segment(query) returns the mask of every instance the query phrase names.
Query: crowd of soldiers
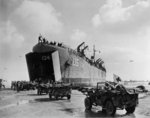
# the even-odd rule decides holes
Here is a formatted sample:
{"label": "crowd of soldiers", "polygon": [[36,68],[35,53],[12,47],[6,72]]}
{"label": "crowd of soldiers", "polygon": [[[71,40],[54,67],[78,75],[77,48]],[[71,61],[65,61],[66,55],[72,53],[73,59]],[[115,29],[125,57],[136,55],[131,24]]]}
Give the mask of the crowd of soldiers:
{"label": "crowd of soldiers", "polygon": [[0,79],[0,90],[3,88],[5,88],[5,84],[4,86],[3,81],[6,81],[2,79]]}
{"label": "crowd of soldiers", "polygon": [[50,43],[46,38],[41,35],[38,37],[38,42],[44,44],[52,45],[56,45],[60,47],[63,47],[63,44],[62,43],[58,43],[54,41],[54,42],[51,41]]}
{"label": "crowd of soldiers", "polygon": [[11,90],[16,90],[17,92],[27,90],[36,90],[34,89],[40,90],[38,89],[42,90],[47,91],[48,89],[51,85],[50,83],[36,82],[38,81],[33,82],[27,81],[12,81],[11,84]]}
{"label": "crowd of soldiers", "polygon": [[19,93],[19,91],[28,90],[35,90],[36,88],[36,84],[28,81],[12,81],[11,84],[11,89],[13,90],[17,90]]}

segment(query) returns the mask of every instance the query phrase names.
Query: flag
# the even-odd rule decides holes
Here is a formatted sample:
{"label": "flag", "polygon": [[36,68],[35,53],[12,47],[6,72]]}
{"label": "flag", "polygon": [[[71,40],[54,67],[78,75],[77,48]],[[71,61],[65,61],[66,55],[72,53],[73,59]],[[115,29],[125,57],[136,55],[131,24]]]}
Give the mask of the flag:
{"label": "flag", "polygon": [[119,83],[117,82],[122,81],[120,77],[118,75],[114,74],[113,75],[113,79],[115,83]]}

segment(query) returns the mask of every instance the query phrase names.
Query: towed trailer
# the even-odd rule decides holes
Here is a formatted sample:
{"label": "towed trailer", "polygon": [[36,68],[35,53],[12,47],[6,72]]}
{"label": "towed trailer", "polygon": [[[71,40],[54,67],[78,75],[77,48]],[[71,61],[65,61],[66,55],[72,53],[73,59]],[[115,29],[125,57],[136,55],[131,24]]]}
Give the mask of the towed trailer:
{"label": "towed trailer", "polygon": [[37,94],[40,95],[43,93],[44,93],[48,94],[49,86],[48,84],[37,84],[36,89],[37,87]]}
{"label": "towed trailer", "polygon": [[62,84],[64,83],[56,84],[58,83],[54,84],[50,87],[49,88],[49,99],[52,99],[53,96],[56,100],[59,98],[67,97],[68,101],[71,97],[71,85],[69,84]]}

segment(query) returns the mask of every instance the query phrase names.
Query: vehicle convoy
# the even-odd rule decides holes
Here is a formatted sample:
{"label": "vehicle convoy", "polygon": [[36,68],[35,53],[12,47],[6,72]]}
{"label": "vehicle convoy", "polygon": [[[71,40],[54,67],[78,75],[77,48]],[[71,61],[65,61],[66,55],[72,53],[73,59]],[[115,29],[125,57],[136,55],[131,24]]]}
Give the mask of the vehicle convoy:
{"label": "vehicle convoy", "polygon": [[138,93],[133,89],[128,89],[122,90],[122,88],[118,87],[119,88],[114,88],[112,84],[108,82],[101,82],[97,83],[97,88],[93,88],[87,91],[86,97],[84,102],[86,110],[91,110],[92,106],[101,106],[102,108],[102,112],[104,112],[109,115],[114,115],[116,112],[116,110],[121,110],[125,109],[127,112],[128,113],[132,113],[134,112],[136,107],[138,104]]}
{"label": "vehicle convoy", "polygon": [[[33,47],[32,52],[27,53],[26,56],[26,60],[28,69],[29,77],[31,82],[37,81],[39,84],[43,83],[45,84],[57,81],[61,81],[65,83],[71,83],[73,87],[90,86],[96,86],[97,81],[105,81],[106,77],[106,70],[104,65],[104,61],[100,58],[94,58],[97,57],[95,48],[93,48],[93,55],[90,56],[85,54],[87,50],[88,46],[86,46],[84,42],[79,45],[78,45],[76,49],[72,49],[68,46],[64,45],[63,43],[49,42],[44,38],[41,36],[39,36],[38,43],[34,46]],[[41,90],[41,87],[37,87],[40,88]]]}

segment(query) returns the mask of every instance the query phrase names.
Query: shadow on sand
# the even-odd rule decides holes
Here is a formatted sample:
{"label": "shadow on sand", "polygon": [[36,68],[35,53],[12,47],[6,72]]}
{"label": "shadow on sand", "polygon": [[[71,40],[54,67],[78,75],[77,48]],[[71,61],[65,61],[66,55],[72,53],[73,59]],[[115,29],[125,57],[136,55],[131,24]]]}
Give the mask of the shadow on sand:
{"label": "shadow on sand", "polygon": [[34,94],[26,94],[29,96],[39,96],[48,95],[46,94],[40,94],[42,95]]}
{"label": "shadow on sand", "polygon": [[66,108],[64,109],[59,109],[62,111],[66,111],[64,112],[71,113],[72,114],[74,110],[73,108]]}
{"label": "shadow on sand", "polygon": [[56,101],[56,99],[43,98],[39,98],[35,99],[35,101],[40,102],[45,102]]}
{"label": "shadow on sand", "polygon": [[101,111],[96,112],[92,111],[85,110],[84,114],[85,112],[84,116],[85,114],[85,118],[98,117],[108,117],[106,114]]}
{"label": "shadow on sand", "polygon": [[54,98],[50,98],[52,99],[46,98],[39,98],[35,99],[35,101],[40,102],[47,102],[54,101],[65,100],[67,99],[61,98],[56,99]]}
{"label": "shadow on sand", "polygon": [[113,116],[109,116],[105,113],[104,113],[101,111],[96,112],[94,111],[89,111],[85,110],[84,114],[85,112],[84,116],[85,114],[85,118],[92,118],[90,117],[95,118],[99,118],[97,117],[101,118],[99,117],[105,118],[103,117],[107,118],[105,117],[110,118],[124,118],[122,117],[129,118],[135,118],[135,115],[133,114],[117,114],[117,113]]}

